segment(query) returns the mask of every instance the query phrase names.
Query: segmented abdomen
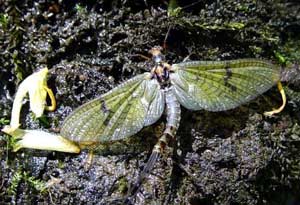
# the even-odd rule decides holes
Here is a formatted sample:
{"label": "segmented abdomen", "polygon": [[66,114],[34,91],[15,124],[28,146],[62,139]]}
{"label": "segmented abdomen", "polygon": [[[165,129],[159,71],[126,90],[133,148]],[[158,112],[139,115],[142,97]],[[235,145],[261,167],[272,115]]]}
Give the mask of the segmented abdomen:
{"label": "segmented abdomen", "polygon": [[177,129],[178,129],[181,117],[181,112],[180,105],[174,93],[172,85],[170,88],[166,88],[165,91],[166,106],[167,116],[167,125],[166,127],[171,129],[173,137],[176,133]]}

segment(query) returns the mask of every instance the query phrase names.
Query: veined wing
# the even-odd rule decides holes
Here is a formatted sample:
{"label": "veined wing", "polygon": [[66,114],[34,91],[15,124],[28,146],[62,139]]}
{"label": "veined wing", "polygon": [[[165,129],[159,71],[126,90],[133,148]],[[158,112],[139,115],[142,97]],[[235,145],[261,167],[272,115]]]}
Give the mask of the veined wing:
{"label": "veined wing", "polygon": [[198,110],[203,109],[211,111],[219,111],[231,109],[251,100],[266,91],[279,81],[280,77],[280,68],[268,62],[262,60],[248,59],[242,59],[240,60],[218,61],[199,61],[185,62],[172,65],[172,69],[174,72],[170,76],[177,97],[180,103],[185,107],[192,110]]}
{"label": "veined wing", "polygon": [[64,122],[61,131],[62,136],[66,137],[74,141],[81,142],[101,142],[119,140],[130,136],[136,133],[144,127],[153,123],[159,119],[164,109],[164,94],[158,83],[155,79],[150,79],[151,73],[144,73],[129,80],[96,99],[93,100],[81,106],[68,116]]}

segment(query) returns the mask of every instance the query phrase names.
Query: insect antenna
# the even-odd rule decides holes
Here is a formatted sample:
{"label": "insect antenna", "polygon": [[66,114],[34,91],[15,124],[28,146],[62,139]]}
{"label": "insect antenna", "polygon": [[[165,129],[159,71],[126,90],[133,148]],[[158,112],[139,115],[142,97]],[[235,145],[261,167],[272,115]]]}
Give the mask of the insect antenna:
{"label": "insect antenna", "polygon": [[187,9],[188,8],[196,5],[203,1],[204,0],[201,0],[194,2],[183,7],[181,8],[183,9]]}
{"label": "insect antenna", "polygon": [[164,39],[163,44],[163,50],[166,50],[167,46],[167,39],[169,34],[172,27],[172,25],[170,25]]}
{"label": "insect antenna", "polygon": [[[168,16],[170,17],[177,16],[180,12],[181,11],[187,9],[200,3],[204,1],[203,0],[199,0],[197,1],[182,7],[179,6],[177,2],[177,0],[170,0],[168,4],[168,10],[167,8]],[[164,52],[167,48],[167,43],[168,37],[173,26],[174,25],[170,25],[168,28],[168,29],[163,42],[163,47],[162,45]]]}

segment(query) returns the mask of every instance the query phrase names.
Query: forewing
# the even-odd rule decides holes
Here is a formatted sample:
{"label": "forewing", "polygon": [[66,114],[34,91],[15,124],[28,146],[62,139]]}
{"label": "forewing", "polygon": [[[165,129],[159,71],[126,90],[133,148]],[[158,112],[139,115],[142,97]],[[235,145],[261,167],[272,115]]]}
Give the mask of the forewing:
{"label": "forewing", "polygon": [[119,140],[130,136],[136,133],[145,126],[153,123],[160,118],[164,108],[164,95],[158,83],[155,79],[150,80],[150,73],[144,73],[146,74],[139,75],[131,79],[105,94],[81,106],[68,116],[64,122],[61,131],[62,136],[63,136],[78,142],[101,142]]}
{"label": "forewing", "polygon": [[198,110],[203,109],[211,111],[219,111],[231,109],[251,100],[269,89],[279,81],[280,72],[280,68],[266,61],[251,59],[240,59],[242,60],[220,61],[199,61],[185,62],[172,65],[172,69],[174,72],[170,76],[177,98],[182,105],[187,108],[193,110]]}

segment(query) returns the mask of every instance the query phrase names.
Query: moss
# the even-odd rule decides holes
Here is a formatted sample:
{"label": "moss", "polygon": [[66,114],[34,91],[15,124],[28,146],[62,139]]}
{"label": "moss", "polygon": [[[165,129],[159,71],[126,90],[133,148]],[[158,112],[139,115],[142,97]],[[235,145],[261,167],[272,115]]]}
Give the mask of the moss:
{"label": "moss", "polygon": [[299,62],[300,60],[300,37],[299,39],[295,38],[291,38],[281,46],[280,45],[279,49],[278,53],[279,51],[284,59],[285,57],[285,61],[289,62],[287,63]]}
{"label": "moss", "polygon": [[35,178],[36,177],[30,176],[27,172],[23,172],[23,180],[26,182],[36,190],[41,193],[43,193],[46,189],[47,188],[46,183],[40,180]]}
{"label": "moss", "polygon": [[8,14],[7,13],[3,14],[1,12],[0,17],[0,23],[1,27],[3,30],[7,30],[8,26]]}
{"label": "moss", "polygon": [[1,118],[0,119],[0,124],[1,126],[6,125],[8,125],[10,121],[11,120],[6,119],[8,118],[3,117]]}
{"label": "moss", "polygon": [[122,193],[124,193],[122,194],[127,193],[129,185],[128,180],[124,177],[118,180],[118,189],[117,187],[118,192]]}
{"label": "moss", "polygon": [[22,169],[20,169],[15,172],[14,173],[11,180],[10,185],[7,190],[8,195],[13,196],[17,196],[18,192],[18,188],[21,182],[28,184],[30,186],[41,193],[45,191],[46,189],[46,184],[42,181],[34,177],[30,176],[29,175],[26,171],[22,171]]}
{"label": "moss", "polygon": [[20,181],[21,183],[22,177],[22,171],[20,170],[18,171],[16,171],[12,177],[10,185],[8,189],[7,188],[7,193],[10,195],[16,195],[17,191],[17,186],[18,188]]}

